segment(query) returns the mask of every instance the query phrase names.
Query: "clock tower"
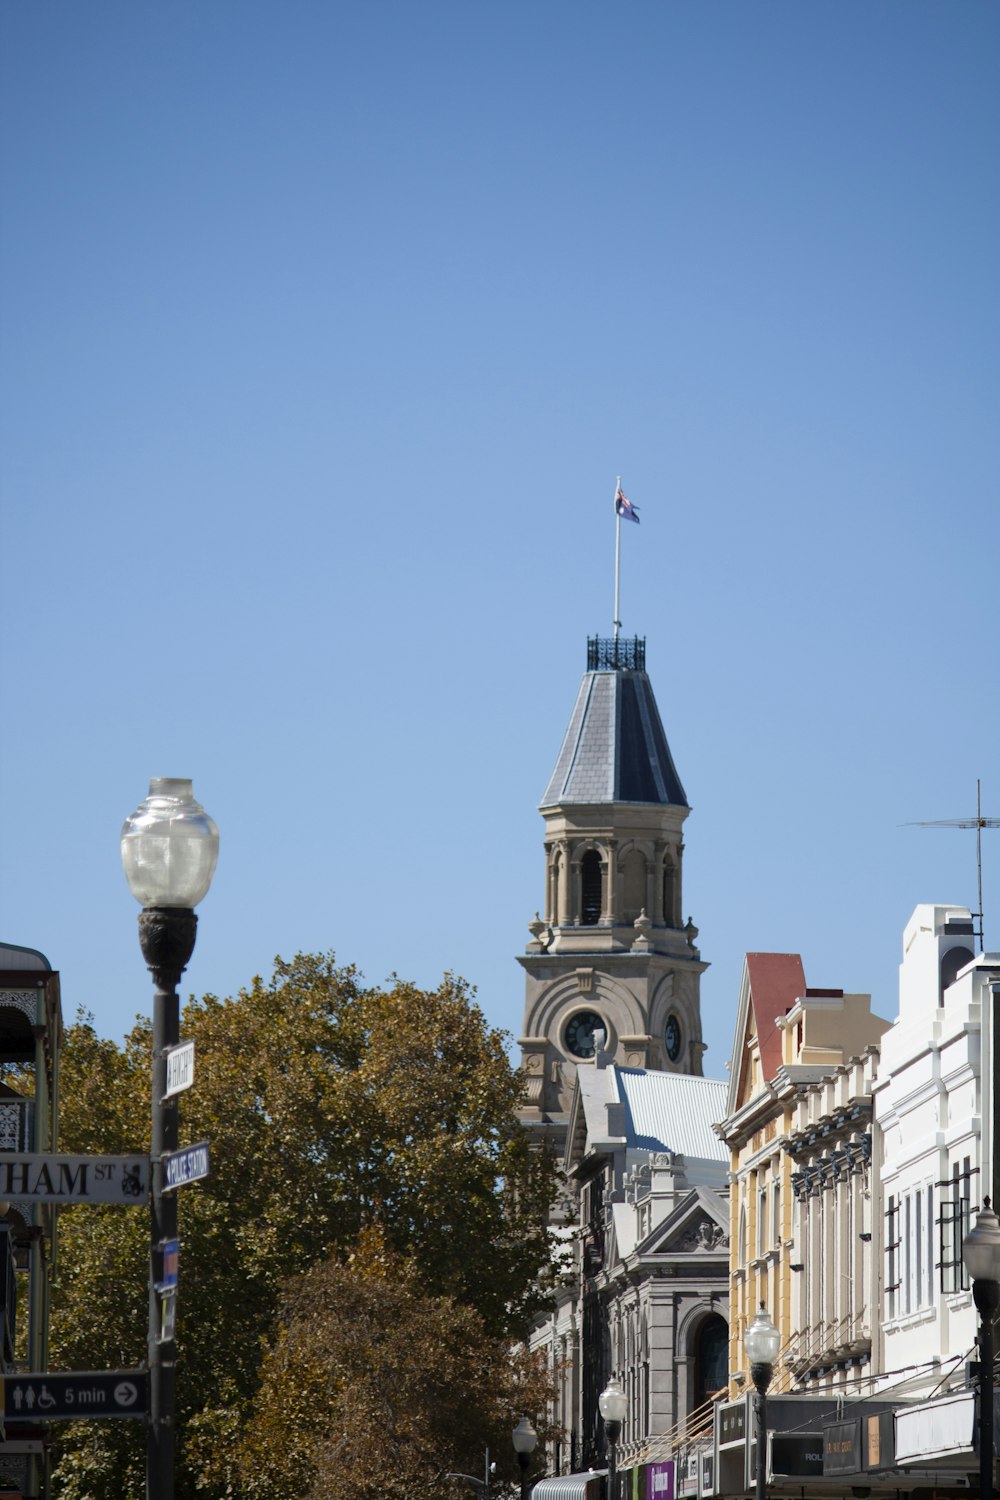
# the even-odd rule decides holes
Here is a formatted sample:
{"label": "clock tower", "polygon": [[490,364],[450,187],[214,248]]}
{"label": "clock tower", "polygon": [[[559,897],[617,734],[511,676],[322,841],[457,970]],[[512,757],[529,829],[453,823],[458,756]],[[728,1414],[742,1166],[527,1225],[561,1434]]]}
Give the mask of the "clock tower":
{"label": "clock tower", "polygon": [[700,1011],[700,976],[706,967],[695,944],[698,929],[682,915],[683,824],[690,810],[669,749],[645,665],[645,640],[589,639],[587,667],[562,747],[540,807],[545,823],[545,908],[529,926],[531,940],[519,960],[526,972],[524,1034],[519,1038],[528,1093],[520,1115],[535,1135],[562,1149],[577,1066],[593,1064],[602,1030],[602,1051],[618,1065],[701,1075],[703,1051]]}

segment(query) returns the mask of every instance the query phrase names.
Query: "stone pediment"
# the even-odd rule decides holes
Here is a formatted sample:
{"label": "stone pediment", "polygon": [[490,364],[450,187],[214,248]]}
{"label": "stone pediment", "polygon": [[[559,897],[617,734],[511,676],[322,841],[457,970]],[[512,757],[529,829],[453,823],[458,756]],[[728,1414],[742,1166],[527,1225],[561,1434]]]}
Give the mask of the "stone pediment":
{"label": "stone pediment", "polygon": [[715,1259],[722,1253],[728,1253],[729,1237],[728,1202],[711,1189],[699,1188],[692,1191],[663,1222],[656,1226],[637,1248],[637,1252],[644,1255],[712,1255]]}
{"label": "stone pediment", "polygon": [[669,1244],[664,1246],[664,1250],[686,1253],[696,1253],[716,1250],[720,1248],[728,1248],[729,1235],[716,1221],[704,1213],[696,1221],[685,1228],[683,1232],[675,1235]]}

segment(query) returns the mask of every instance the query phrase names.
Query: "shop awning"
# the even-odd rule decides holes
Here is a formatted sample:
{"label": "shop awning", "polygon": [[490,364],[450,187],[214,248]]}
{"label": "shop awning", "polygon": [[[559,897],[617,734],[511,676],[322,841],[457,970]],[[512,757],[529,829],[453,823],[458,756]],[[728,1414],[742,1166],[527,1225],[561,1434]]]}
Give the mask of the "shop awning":
{"label": "shop awning", "polygon": [[552,1477],[535,1482],[532,1488],[532,1500],[601,1500],[607,1470],[589,1470],[582,1473]]}
{"label": "shop awning", "polygon": [[971,1390],[964,1390],[913,1406],[896,1414],[896,1463],[900,1465],[960,1460],[965,1467],[974,1451],[975,1415],[975,1393]]}

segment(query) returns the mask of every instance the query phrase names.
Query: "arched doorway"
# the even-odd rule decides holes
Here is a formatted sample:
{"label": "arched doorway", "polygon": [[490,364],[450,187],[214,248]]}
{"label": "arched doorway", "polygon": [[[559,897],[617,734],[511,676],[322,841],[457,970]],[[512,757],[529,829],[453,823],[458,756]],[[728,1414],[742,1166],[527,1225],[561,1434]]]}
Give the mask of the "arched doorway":
{"label": "arched doorway", "polygon": [[701,1406],[716,1392],[726,1386],[728,1379],[729,1331],[725,1319],[717,1314],[711,1314],[700,1325],[695,1336],[694,1359],[694,1383],[692,1408],[696,1409]]}

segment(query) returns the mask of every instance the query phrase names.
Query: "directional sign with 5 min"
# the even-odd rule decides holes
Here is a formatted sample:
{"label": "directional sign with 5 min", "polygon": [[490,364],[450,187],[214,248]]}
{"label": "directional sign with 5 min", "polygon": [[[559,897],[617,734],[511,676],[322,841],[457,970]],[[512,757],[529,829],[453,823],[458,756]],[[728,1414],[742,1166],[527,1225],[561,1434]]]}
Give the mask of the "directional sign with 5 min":
{"label": "directional sign with 5 min", "polygon": [[125,1371],[16,1375],[9,1374],[3,1379],[5,1421],[72,1420],[102,1418],[145,1418],[147,1406],[146,1371]]}

